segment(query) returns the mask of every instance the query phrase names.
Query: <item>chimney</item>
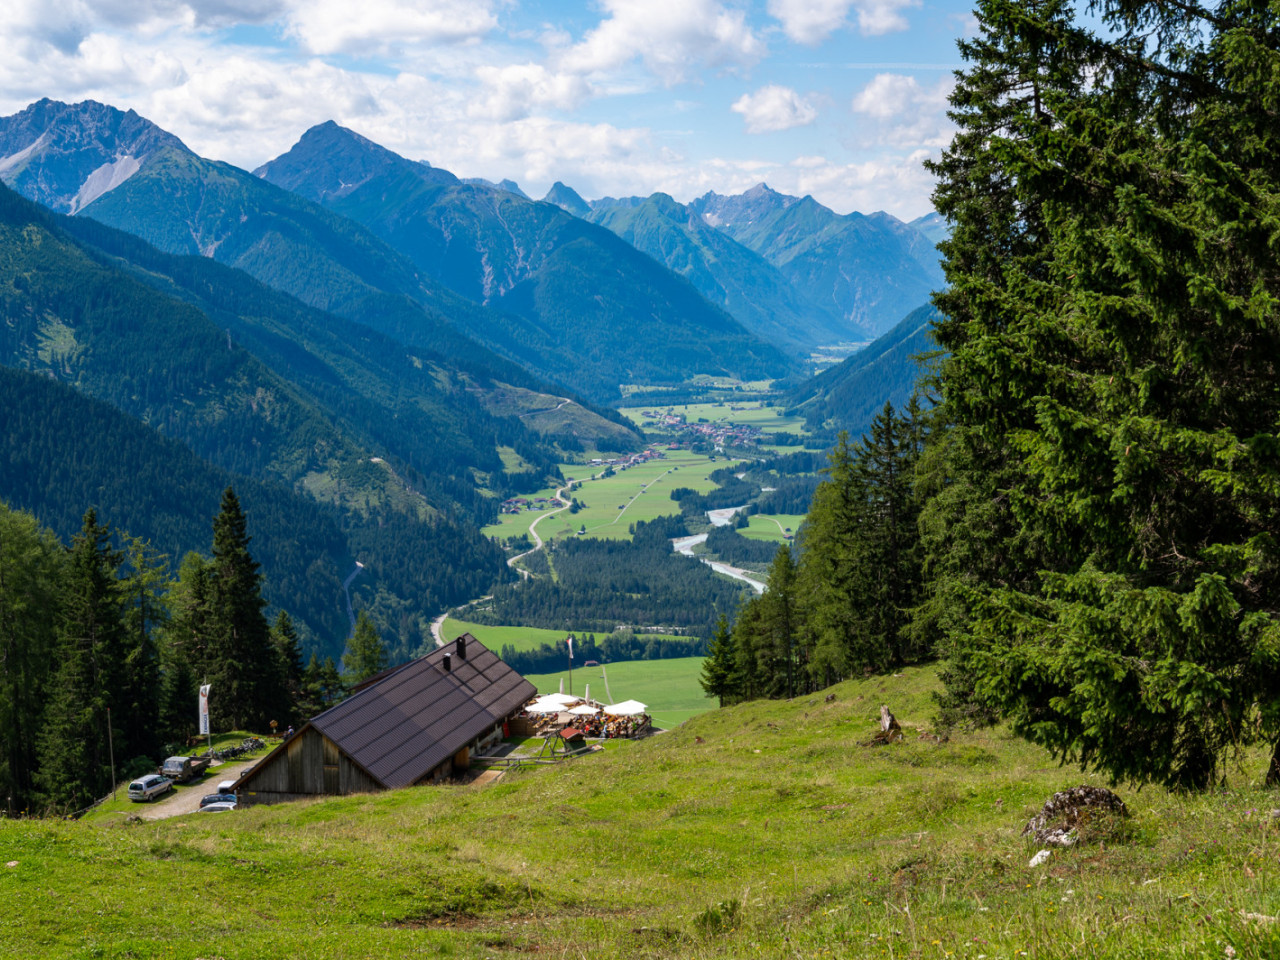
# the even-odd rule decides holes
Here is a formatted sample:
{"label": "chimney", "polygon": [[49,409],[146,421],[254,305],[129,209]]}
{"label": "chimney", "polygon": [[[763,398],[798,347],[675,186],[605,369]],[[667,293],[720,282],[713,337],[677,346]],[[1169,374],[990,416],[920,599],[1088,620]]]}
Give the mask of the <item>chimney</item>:
{"label": "chimney", "polygon": [[451,661],[452,659],[451,654],[447,653],[443,655],[442,663],[444,672],[449,673],[451,672]]}
{"label": "chimney", "polygon": [[459,636],[456,641],[456,654],[459,660],[466,660],[467,651],[466,650],[466,640],[465,636]]}

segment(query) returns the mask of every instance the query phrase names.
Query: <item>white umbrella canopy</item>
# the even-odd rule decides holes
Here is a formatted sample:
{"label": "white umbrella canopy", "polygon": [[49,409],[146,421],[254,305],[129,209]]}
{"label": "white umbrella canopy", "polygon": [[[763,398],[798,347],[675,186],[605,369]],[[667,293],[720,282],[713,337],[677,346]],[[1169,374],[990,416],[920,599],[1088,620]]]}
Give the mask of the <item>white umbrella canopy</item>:
{"label": "white umbrella canopy", "polygon": [[588,704],[581,704],[569,709],[568,713],[579,716],[587,716],[599,714],[599,709]]}
{"label": "white umbrella canopy", "polygon": [[562,709],[562,705],[555,703],[546,702],[545,700],[537,700],[525,707],[526,712],[533,714],[544,714],[557,713]]}
{"label": "white umbrella canopy", "polygon": [[553,703],[563,707],[579,703],[584,698],[567,695],[560,693],[541,696],[538,702],[544,702],[549,704]]}
{"label": "white umbrella canopy", "polygon": [[645,713],[647,709],[646,705],[640,702],[633,700],[628,700],[617,704],[609,705],[604,707],[604,712],[609,715],[618,716],[637,716]]}

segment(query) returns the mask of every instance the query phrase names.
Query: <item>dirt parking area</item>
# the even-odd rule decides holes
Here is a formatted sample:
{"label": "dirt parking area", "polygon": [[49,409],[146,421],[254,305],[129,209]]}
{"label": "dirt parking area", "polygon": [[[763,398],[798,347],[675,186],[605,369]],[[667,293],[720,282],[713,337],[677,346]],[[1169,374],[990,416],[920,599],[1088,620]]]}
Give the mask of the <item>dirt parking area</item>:
{"label": "dirt parking area", "polygon": [[217,784],[222,781],[238,779],[244,772],[256,763],[257,759],[248,761],[219,763],[210,766],[209,771],[200,783],[191,785],[185,789],[172,791],[161,799],[145,804],[137,804],[133,813],[144,820],[158,820],[196,812],[203,797],[214,792]]}

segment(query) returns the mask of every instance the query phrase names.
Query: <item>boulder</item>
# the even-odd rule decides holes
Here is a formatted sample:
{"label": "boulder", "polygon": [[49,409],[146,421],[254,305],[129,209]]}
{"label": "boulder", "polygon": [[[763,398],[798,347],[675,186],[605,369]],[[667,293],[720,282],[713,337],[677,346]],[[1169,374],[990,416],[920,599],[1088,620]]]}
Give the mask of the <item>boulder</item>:
{"label": "boulder", "polygon": [[1022,832],[1022,836],[1033,836],[1039,843],[1051,846],[1070,846],[1080,838],[1080,828],[1092,820],[1113,816],[1128,817],[1128,811],[1122,800],[1110,790],[1093,786],[1083,785],[1056,793],[1047,800],[1042,808],[1027,824]]}

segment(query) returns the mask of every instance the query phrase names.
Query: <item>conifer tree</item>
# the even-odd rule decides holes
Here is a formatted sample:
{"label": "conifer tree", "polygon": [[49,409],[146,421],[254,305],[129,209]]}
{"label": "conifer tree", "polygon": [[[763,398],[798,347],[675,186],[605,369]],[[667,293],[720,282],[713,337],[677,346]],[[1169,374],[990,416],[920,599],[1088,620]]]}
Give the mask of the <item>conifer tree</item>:
{"label": "conifer tree", "polygon": [[947,606],[954,619],[952,692],[1009,717],[1015,730],[1067,759],[1123,779],[1196,788],[1212,783],[1230,749],[1260,738],[1280,748],[1280,642],[1274,602],[1280,561],[1274,527],[1280,471],[1273,456],[1280,405],[1274,386],[1280,354],[1280,286],[1273,241],[1277,209],[1277,130],[1270,108],[1280,90],[1274,11],[1258,3],[1221,4],[1217,9],[1116,0],[1100,7],[1112,34],[1101,38],[1080,27],[1067,3],[1006,4],[989,0],[979,5],[980,39],[961,48],[970,62],[951,102],[961,133],[936,168],[941,180],[934,204],[956,227],[944,250],[949,290],[936,301],[947,317],[936,334],[950,354],[940,374],[952,456],[951,485],[971,488],[970,502],[998,499],[997,537],[984,536],[951,505],[926,515],[932,542],[981,544],[965,603]]}
{"label": "conifer tree", "polygon": [[301,718],[303,697],[304,670],[299,639],[292,620],[285,611],[280,611],[272,628],[272,639],[276,654],[276,668],[280,689],[280,703],[287,705],[287,722]]}
{"label": "conifer tree", "polygon": [[197,726],[197,696],[200,685],[207,680],[213,622],[209,563],[197,553],[191,552],[184,557],[169,595],[170,620],[160,636],[159,651],[161,676],[160,725],[164,738],[181,741],[194,733]]}
{"label": "conifer tree", "polygon": [[[126,635],[120,591],[116,575],[121,556],[111,548],[109,531],[97,522],[96,512],[91,508],[84,516],[81,532],[75,537],[68,556],[63,583],[63,601],[57,627],[56,669],[49,687],[48,707],[39,739],[41,785],[49,803],[60,809],[81,807],[110,788],[111,774],[107,708],[112,705],[111,681],[123,659]],[[112,720],[120,723],[118,710]]]}
{"label": "conifer tree", "polygon": [[706,694],[717,698],[721,707],[736,696],[735,662],[732,633],[726,615],[721,614],[718,619],[708,654],[703,663],[700,683]]}
{"label": "conifer tree", "polygon": [[348,684],[354,685],[384,670],[388,665],[388,658],[385,645],[376,627],[366,611],[362,610],[358,612],[353,634],[348,643],[348,648],[343,657],[344,678]]}
{"label": "conifer tree", "polygon": [[147,541],[129,537],[126,546],[127,572],[121,583],[125,632],[125,653],[114,680],[113,698],[118,705],[119,716],[116,722],[123,730],[122,742],[118,746],[121,757],[154,756],[160,751],[161,670],[156,637],[168,620],[169,614],[166,597],[169,585],[165,555],[157,554]]}
{"label": "conifer tree", "polygon": [[65,552],[51,533],[40,528],[34,517],[0,503],[0,800],[7,812],[20,813],[34,808],[37,800],[37,740],[48,694],[50,675],[55,663],[57,612],[60,604]]}
{"label": "conifer tree", "polygon": [[261,730],[279,704],[272,703],[276,655],[264,609],[259,568],[249,552],[246,519],[234,491],[229,487],[223,494],[220,511],[213,524],[213,558],[209,565],[210,605],[209,643],[206,667],[212,689],[210,693],[211,723],[222,729],[243,728]]}

